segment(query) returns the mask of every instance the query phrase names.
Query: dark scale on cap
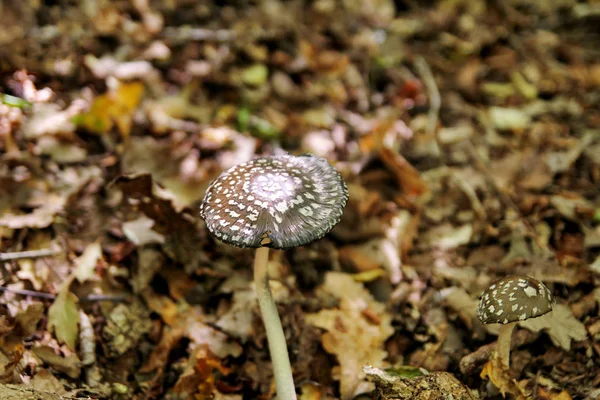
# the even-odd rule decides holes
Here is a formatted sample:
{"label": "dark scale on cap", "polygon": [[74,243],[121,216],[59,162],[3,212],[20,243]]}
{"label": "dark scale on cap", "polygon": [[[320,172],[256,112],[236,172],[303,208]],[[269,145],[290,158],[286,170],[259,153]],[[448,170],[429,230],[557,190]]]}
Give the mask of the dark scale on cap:
{"label": "dark scale on cap", "polygon": [[254,159],[231,168],[220,175],[209,187],[200,207],[200,213],[211,233],[223,242],[239,247],[255,247],[266,246],[279,249],[285,249],[307,244],[322,237],[339,222],[349,197],[347,187],[341,175],[324,159],[309,154],[299,156],[285,155]]}
{"label": "dark scale on cap", "polygon": [[538,317],[550,312],[555,304],[555,301],[549,289],[541,282],[535,279],[524,276],[507,276],[493,283],[482,295],[477,310],[477,315],[483,324],[499,323],[503,324]]}

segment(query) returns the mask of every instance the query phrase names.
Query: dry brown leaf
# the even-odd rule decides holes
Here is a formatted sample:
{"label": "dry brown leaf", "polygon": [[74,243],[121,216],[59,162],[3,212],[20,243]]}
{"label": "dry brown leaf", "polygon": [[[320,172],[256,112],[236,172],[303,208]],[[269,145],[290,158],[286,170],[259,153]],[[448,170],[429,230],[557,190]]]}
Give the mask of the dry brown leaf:
{"label": "dry brown leaf", "polygon": [[[381,365],[387,354],[384,348],[385,341],[392,335],[391,316],[386,311],[384,305],[376,302],[362,284],[355,282],[350,275],[341,273],[331,272],[326,275],[324,284],[318,289],[320,293],[338,298],[340,303],[338,309],[326,309],[314,314],[306,315],[307,322],[326,331],[322,337],[323,346],[330,353],[336,355],[339,365],[333,375],[340,380],[340,390],[342,399],[350,399],[368,389],[363,366],[371,364]],[[374,315],[377,319],[367,318],[366,314]]]}
{"label": "dry brown leaf", "polygon": [[61,383],[51,372],[46,369],[42,369],[38,371],[30,382],[31,387],[41,392],[55,393],[59,395],[65,395],[67,392],[64,387]]}
{"label": "dry brown leaf", "polygon": [[164,236],[151,229],[155,223],[152,219],[151,219],[143,215],[134,220],[124,222],[122,228],[125,235],[129,240],[138,246],[142,246],[149,244],[159,243],[160,244],[164,243]]}
{"label": "dry brown leaf", "polygon": [[80,361],[76,355],[77,354],[72,353],[68,356],[64,357],[56,352],[56,350],[48,346],[39,346],[32,349],[33,353],[48,365],[53,368],[68,375],[70,378],[77,378],[81,375]]}
{"label": "dry brown leaf", "polygon": [[403,157],[398,153],[396,153],[389,149],[384,148],[380,150],[379,155],[382,161],[386,166],[394,175],[398,183],[399,187],[403,189],[406,193],[412,196],[420,196],[429,190],[426,184],[421,178],[418,171]]}
{"label": "dry brown leaf", "polygon": [[231,306],[228,311],[219,318],[215,324],[225,332],[234,337],[238,338],[245,343],[254,332],[253,324],[256,306],[256,295],[254,290],[238,290],[234,292]]}
{"label": "dry brown leaf", "polygon": [[579,341],[584,340],[587,336],[587,332],[584,325],[574,317],[570,307],[563,304],[557,304],[551,312],[539,318],[533,318],[519,323],[520,326],[528,329],[534,332],[538,332],[542,330],[547,330],[548,334],[555,345],[559,346],[565,350],[570,350],[572,340]]}
{"label": "dry brown leaf", "polygon": [[86,281],[95,277],[95,270],[97,262],[102,259],[102,249],[100,243],[97,241],[87,246],[82,255],[74,260],[76,267],[74,274],[78,281],[82,283]]}

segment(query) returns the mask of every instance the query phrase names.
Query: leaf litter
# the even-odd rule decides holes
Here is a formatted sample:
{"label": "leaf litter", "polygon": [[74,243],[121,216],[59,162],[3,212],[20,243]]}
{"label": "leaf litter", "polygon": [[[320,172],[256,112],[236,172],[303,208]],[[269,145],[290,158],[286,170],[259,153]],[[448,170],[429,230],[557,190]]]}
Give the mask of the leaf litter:
{"label": "leaf litter", "polygon": [[[599,306],[600,246],[600,135],[597,6],[593,1],[536,2],[523,0],[494,3],[479,1],[317,1],[177,2],[18,3],[0,4],[0,321],[0,398],[164,398],[267,399],[273,395],[271,364],[251,282],[251,253],[213,242],[196,210],[209,182],[225,169],[260,155],[309,152],[327,158],[347,179],[351,195],[342,222],[322,241],[271,256],[271,274],[301,399],[408,398],[518,398],[575,399],[600,398]],[[508,371],[494,358],[498,327],[481,325],[474,313],[479,295],[493,280],[511,274],[524,274],[545,282],[559,302],[549,316],[520,323],[513,336],[513,364]]]}

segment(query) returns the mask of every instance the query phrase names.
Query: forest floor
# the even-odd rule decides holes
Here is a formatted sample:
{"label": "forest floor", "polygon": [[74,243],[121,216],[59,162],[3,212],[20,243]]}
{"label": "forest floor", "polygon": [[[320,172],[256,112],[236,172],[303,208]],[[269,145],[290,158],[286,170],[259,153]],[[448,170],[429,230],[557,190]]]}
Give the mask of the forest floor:
{"label": "forest floor", "polygon": [[[228,246],[211,237],[197,211],[209,183],[227,168],[261,155],[310,153],[326,158],[348,182],[350,199],[341,222],[326,237],[301,248],[272,252],[269,266],[300,399],[496,399],[600,399],[600,5],[599,1],[467,0],[233,0],[25,1],[0,2],[0,399],[272,399],[274,392],[272,369],[252,281],[253,251]],[[499,326],[481,324],[475,313],[480,294],[495,280],[514,273],[544,281],[558,302],[548,316],[519,323],[514,332],[509,369],[499,362],[494,350]]]}

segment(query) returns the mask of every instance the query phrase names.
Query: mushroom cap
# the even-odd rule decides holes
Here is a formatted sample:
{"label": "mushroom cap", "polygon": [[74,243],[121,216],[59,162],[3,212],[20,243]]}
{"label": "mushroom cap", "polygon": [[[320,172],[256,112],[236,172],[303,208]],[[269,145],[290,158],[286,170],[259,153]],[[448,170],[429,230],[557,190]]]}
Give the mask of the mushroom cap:
{"label": "mushroom cap", "polygon": [[309,154],[299,156],[283,155],[255,159],[235,166],[224,172],[209,186],[200,207],[200,213],[211,233],[220,240],[233,246],[254,248],[265,246],[280,249],[286,249],[307,244],[324,236],[340,221],[345,206],[349,198],[347,186],[340,174],[325,159]]}
{"label": "mushroom cap", "polygon": [[502,324],[538,317],[550,312],[555,304],[555,301],[549,289],[541,282],[535,279],[525,276],[507,276],[492,283],[489,288],[484,291],[482,295],[476,311],[478,317],[483,324],[499,323]]}

